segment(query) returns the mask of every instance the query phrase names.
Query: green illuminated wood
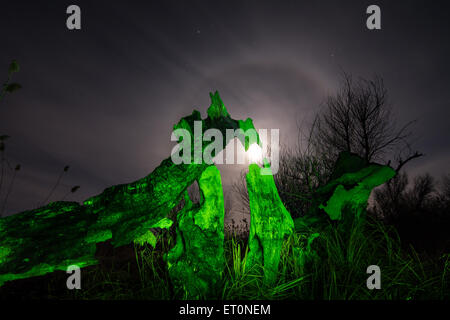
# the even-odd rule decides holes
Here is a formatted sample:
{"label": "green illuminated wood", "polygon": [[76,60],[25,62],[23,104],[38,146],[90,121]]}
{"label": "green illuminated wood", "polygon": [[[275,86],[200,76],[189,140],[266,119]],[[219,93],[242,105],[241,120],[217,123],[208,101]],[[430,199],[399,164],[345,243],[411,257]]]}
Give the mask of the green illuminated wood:
{"label": "green illuminated wood", "polygon": [[178,221],[176,245],[168,254],[167,258],[169,274],[173,281],[176,289],[181,289],[185,298],[191,299],[211,297],[217,294],[224,266],[224,201],[220,173],[216,166],[211,166],[204,171],[198,181],[199,189],[201,193],[201,200],[199,204],[193,204],[186,194],[185,205],[178,215]]}
{"label": "green illuminated wood", "polygon": [[[95,257],[96,243],[110,240],[115,247],[135,242],[142,244],[146,242],[154,244],[154,239],[149,233],[149,229],[158,225],[179,202],[185,191],[194,181],[198,180],[209,165],[183,164],[175,165],[169,156],[154,171],[147,176],[134,182],[110,187],[100,194],[86,200],[82,205],[71,202],[55,202],[40,208],[20,213],[0,219],[0,286],[6,281],[42,275],[58,269],[65,270],[70,264],[76,264],[81,267],[98,263]],[[240,129],[240,123],[250,124],[252,120],[235,120],[230,117],[218,93],[211,94],[211,104],[208,110],[210,117],[202,120],[199,111],[194,111],[192,115],[182,118],[173,128],[183,127],[193,133],[195,120],[203,121],[203,131],[212,128],[219,129],[226,138],[226,129]],[[223,140],[223,148],[230,141]],[[209,143],[204,143],[205,148]]]}
{"label": "green illuminated wood", "polygon": [[[250,268],[256,265],[263,266],[265,283],[270,284],[275,282],[277,276],[282,244],[285,237],[294,231],[294,224],[290,214],[284,206],[280,198],[272,175],[261,175],[262,168],[255,164],[251,164],[246,178],[249,197],[251,219],[250,217],[249,251],[248,262]],[[265,168],[270,168],[267,164]]]}

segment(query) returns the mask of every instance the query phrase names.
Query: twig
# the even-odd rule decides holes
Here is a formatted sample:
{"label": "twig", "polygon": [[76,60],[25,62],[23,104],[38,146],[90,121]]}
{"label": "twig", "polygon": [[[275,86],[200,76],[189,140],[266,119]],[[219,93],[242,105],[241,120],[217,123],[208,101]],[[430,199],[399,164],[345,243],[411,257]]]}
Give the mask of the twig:
{"label": "twig", "polygon": [[12,179],[7,192],[5,199],[3,203],[1,213],[0,211],[0,216],[3,216],[6,206],[9,196],[12,190],[15,179],[17,173],[20,169],[20,165],[17,165],[14,171]]}
{"label": "twig", "polygon": [[80,187],[81,186],[75,186],[70,189],[72,190],[70,190],[62,197],[61,201],[64,201],[67,196],[71,193],[75,193]]}
{"label": "twig", "polygon": [[58,177],[58,178],[55,184],[51,190],[49,194],[41,204],[42,205],[44,205],[50,198],[53,194],[57,187],[58,187],[65,172],[67,172],[69,168],[69,166],[65,166],[63,170]]}
{"label": "twig", "polygon": [[398,173],[403,166],[408,162],[416,158],[423,156],[423,154],[419,152],[416,151],[416,152],[404,160],[403,161],[400,157],[398,161],[399,163],[396,169],[394,170]]}

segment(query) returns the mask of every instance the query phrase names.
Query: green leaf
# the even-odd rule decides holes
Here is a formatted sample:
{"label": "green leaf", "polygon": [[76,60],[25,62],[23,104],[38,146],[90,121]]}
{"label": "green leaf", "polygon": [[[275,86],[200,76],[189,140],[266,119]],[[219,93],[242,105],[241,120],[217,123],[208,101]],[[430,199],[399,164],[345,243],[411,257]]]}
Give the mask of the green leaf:
{"label": "green leaf", "polygon": [[0,135],[0,141],[4,141],[8,139],[9,138],[11,137],[7,135]]}
{"label": "green leaf", "polygon": [[11,93],[23,87],[20,84],[16,83],[12,83],[7,85],[5,90],[7,91],[5,92]]}
{"label": "green leaf", "polygon": [[20,69],[19,65],[16,60],[13,60],[10,65],[9,68],[9,72],[10,76],[11,74],[19,71]]}

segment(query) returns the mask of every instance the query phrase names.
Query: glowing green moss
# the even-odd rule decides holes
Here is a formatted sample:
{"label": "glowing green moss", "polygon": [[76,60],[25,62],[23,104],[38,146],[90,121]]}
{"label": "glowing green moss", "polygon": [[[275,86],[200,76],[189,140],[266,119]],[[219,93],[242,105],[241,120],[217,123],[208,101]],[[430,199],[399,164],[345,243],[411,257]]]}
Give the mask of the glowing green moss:
{"label": "glowing green moss", "polygon": [[[27,271],[22,273],[16,273],[12,272],[10,273],[0,274],[0,286],[4,284],[6,281],[10,281],[27,278],[31,277],[38,276],[49,273],[59,270],[66,271],[68,267],[72,265],[76,265],[81,268],[88,266],[93,265],[97,263],[97,261],[91,257],[80,257],[80,259],[72,260],[66,260],[56,265],[42,264],[36,265]],[[24,262],[28,263],[30,259],[24,259]]]}
{"label": "glowing green moss", "polygon": [[[252,119],[248,118],[245,121],[241,120],[238,121],[240,130],[242,130],[241,133],[243,136],[249,130],[254,130],[254,127]],[[246,152],[249,148],[252,143],[256,143],[262,147],[261,142],[261,141],[258,134],[256,137],[256,141],[250,141],[249,137],[247,136],[242,137],[239,134],[238,139],[239,137],[241,142],[244,146]]]}
{"label": "glowing green moss", "polygon": [[173,223],[173,221],[167,218],[164,218],[162,219],[152,226],[152,228],[156,228],[167,229],[171,227]]}
{"label": "glowing green moss", "polygon": [[[135,239],[134,238],[134,243],[142,246],[145,244],[150,244],[154,248],[156,247],[157,239],[156,235],[154,234],[152,230],[148,230],[146,233],[139,237]],[[167,229],[171,227],[173,223],[173,221],[167,218],[162,219],[153,225],[152,228],[156,228]]]}
{"label": "glowing green moss", "polygon": [[145,234],[139,237],[134,240],[134,243],[142,246],[145,244],[149,244],[153,246],[151,247],[156,247],[157,239],[153,232],[150,230],[148,230]]}
{"label": "glowing green moss", "polygon": [[[359,218],[366,208],[372,190],[390,179],[395,176],[395,171],[389,167],[372,164],[354,173],[346,173],[329,183],[324,189],[334,187],[332,195],[325,204],[320,204],[319,208],[323,209],[329,216],[333,220],[341,220],[344,208],[352,212],[355,217]],[[349,189],[348,185],[355,185]]]}
{"label": "glowing green moss", "polygon": [[377,164],[369,163],[357,155],[347,152],[342,152],[339,156],[336,162],[330,179],[327,183],[316,190],[311,199],[311,209],[302,217],[295,219],[294,224],[297,231],[301,232],[309,230],[313,226],[318,227],[326,225],[329,220],[341,221],[338,224],[350,226],[354,219],[363,218],[371,192],[375,187],[384,183],[390,179],[395,175],[395,171],[388,166],[384,166]]}
{"label": "glowing green moss", "polygon": [[216,166],[211,166],[204,171],[198,181],[199,188],[202,195],[200,203],[196,205],[191,202],[188,196],[185,197],[186,205],[178,214],[178,221],[176,245],[168,254],[167,259],[169,273],[177,290],[183,292],[184,298],[209,298],[217,293],[224,266],[223,244],[224,240],[224,203],[220,173]]}
{"label": "glowing green moss", "polygon": [[0,263],[6,262],[6,258],[12,253],[12,250],[9,248],[5,246],[0,246]]}
{"label": "glowing green moss", "polygon": [[[218,168],[205,164],[175,164],[168,157],[148,176],[128,184],[112,186],[100,194],[85,200],[82,205],[72,202],[54,202],[43,207],[0,219],[0,286],[6,281],[41,275],[56,270],[65,270],[70,265],[75,264],[81,267],[97,263],[95,257],[96,243],[110,240],[115,247],[132,243],[156,245],[157,239],[150,228],[170,228],[174,222],[166,217],[184,196],[185,206],[177,215],[176,234],[176,244],[167,255],[168,271],[175,288],[186,298],[206,298],[217,297],[224,265],[224,209],[222,185]],[[263,266],[266,285],[276,281],[283,239],[293,231],[294,223],[280,199],[272,175],[262,175],[259,165],[251,164],[246,178],[250,201],[251,221],[250,225],[248,267]],[[344,207],[355,216],[361,215],[372,189],[394,176],[395,172],[389,167],[366,163],[360,157],[342,152],[337,162],[331,180],[314,194],[312,209],[303,217],[296,220],[295,227],[307,227],[326,216],[334,220],[342,219]],[[185,129],[194,134],[194,121],[202,121],[202,131],[212,128],[220,130],[227,139],[223,141],[223,149],[231,139],[226,133],[227,129],[246,131],[254,128],[252,120],[235,120],[230,117],[218,93],[212,94],[207,119],[201,119],[201,114],[196,110],[189,116],[183,118],[173,127]],[[300,263],[314,255],[311,245],[317,234],[311,234],[305,248],[296,248]],[[202,201],[194,205],[185,191],[194,181],[198,182]],[[243,134],[239,138],[247,150],[251,142]],[[259,135],[255,141],[260,144]],[[265,161],[265,168],[271,169]],[[204,143],[203,148],[208,147],[208,143]]]}
{"label": "glowing green moss", "polygon": [[[260,167],[255,164],[251,164],[246,178],[249,197],[250,209],[251,219],[250,217],[249,252],[248,261],[249,267],[257,265],[262,266],[264,270],[264,277],[267,284],[271,284],[275,282],[277,276],[282,244],[285,237],[294,231],[294,224],[290,214],[285,208],[280,198],[272,175],[262,175]],[[265,168],[271,168],[266,164]]]}
{"label": "glowing green moss", "polygon": [[230,116],[219,95],[216,91],[215,94],[210,93],[211,103],[211,104],[207,112],[208,113],[208,117],[212,119],[219,119],[223,117],[230,117]]}
{"label": "glowing green moss", "polygon": [[[77,264],[81,266],[97,263],[95,258],[96,243],[109,240],[116,247],[135,242],[142,243],[155,241],[149,231],[159,223],[169,226],[168,220],[161,222],[179,202],[188,186],[198,179],[209,166],[205,164],[185,164],[175,165],[169,156],[148,176],[128,184],[118,185],[107,188],[103,193],[85,200],[82,205],[70,202],[56,202],[43,207],[6,217],[0,218],[0,242],[2,249],[0,264],[0,285],[5,281],[45,274],[57,269],[63,269],[69,264]],[[239,121],[230,117],[217,92],[211,96],[212,101],[208,113],[212,116],[202,119],[198,111],[180,120],[175,126],[194,132],[194,121],[201,120],[203,124],[203,130],[214,128],[220,130],[225,138],[227,129],[239,130]],[[195,218],[201,223],[202,217]],[[224,146],[230,141],[224,141]]]}

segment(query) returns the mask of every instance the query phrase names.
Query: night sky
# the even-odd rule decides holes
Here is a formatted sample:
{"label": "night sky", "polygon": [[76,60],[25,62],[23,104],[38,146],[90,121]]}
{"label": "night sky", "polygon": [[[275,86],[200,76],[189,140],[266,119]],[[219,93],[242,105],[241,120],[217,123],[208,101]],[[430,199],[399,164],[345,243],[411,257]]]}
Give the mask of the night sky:
{"label": "night sky", "polygon": [[[208,92],[218,90],[232,117],[238,119],[252,117],[257,128],[280,128],[283,144],[294,145],[297,139],[298,126],[308,126],[328,94],[333,94],[339,86],[342,69],[356,77],[381,76],[384,80],[399,124],[416,119],[414,147],[427,155],[405,167],[412,174],[429,172],[437,177],[449,172],[450,154],[449,124],[450,116],[450,25],[448,1],[238,1],[18,1],[0,2],[0,82],[6,80],[8,64],[16,58],[22,69],[13,78],[24,87],[0,102],[0,134],[10,134],[6,151],[11,164],[21,164],[6,210],[8,214],[33,208],[45,199],[65,164],[71,168],[50,200],[60,200],[73,185],[81,185],[81,190],[65,199],[80,201],[112,185],[134,181],[149,174],[170,152],[174,144],[169,140],[173,124],[196,108],[205,116],[210,102]],[[82,31],[71,31],[66,28],[66,7],[71,4],[80,5],[82,13]],[[371,31],[366,28],[366,7],[371,4],[380,5],[382,14],[382,30]],[[233,174],[223,176],[225,186],[233,180]]]}

